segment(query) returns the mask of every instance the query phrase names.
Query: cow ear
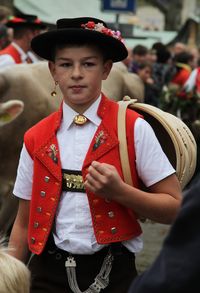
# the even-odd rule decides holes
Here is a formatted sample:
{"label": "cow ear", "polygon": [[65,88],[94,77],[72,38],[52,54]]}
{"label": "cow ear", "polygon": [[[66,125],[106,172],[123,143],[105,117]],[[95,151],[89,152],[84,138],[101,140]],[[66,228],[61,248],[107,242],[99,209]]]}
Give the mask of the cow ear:
{"label": "cow ear", "polygon": [[0,104],[0,126],[4,125],[8,123],[9,123],[16,118],[17,118],[17,116],[21,114],[24,108],[24,103],[21,101],[15,100],[11,100],[13,101],[10,101]]}

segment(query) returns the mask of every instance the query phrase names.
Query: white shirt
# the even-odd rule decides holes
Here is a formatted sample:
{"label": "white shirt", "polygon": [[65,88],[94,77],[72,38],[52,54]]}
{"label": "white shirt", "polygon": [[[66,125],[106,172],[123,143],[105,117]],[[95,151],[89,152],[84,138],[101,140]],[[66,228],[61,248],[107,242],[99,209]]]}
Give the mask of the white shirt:
{"label": "white shirt", "polygon": [[[2,54],[4,55],[0,55],[0,68],[3,68],[9,66],[15,65],[16,63],[12,56],[8,54]],[[22,49],[22,48],[18,46],[15,42],[12,42],[12,46],[16,48],[16,49],[19,53],[22,61],[22,63],[27,63],[26,59],[29,57],[32,61],[32,62],[36,62],[35,61],[32,57],[32,53],[31,52],[26,54]]]}
{"label": "white shirt", "polygon": [[198,70],[196,67],[191,73],[187,80],[186,81],[184,85],[184,87],[188,93],[189,92],[192,91],[196,85],[196,81]]}
{"label": "white shirt", "polygon": [[[102,245],[98,244],[94,235],[88,200],[86,194],[82,193],[68,192],[62,192],[55,219],[54,232],[54,239],[57,246],[62,249],[75,254],[91,254],[101,249]],[[78,170],[82,170],[82,165],[91,141],[101,121],[100,117],[96,115],[100,98],[83,114],[91,121],[80,127],[72,123],[74,117],[77,113],[63,102],[63,119],[60,128],[57,133],[62,168],[67,169]],[[138,174],[146,186],[150,186],[175,172],[161,148],[153,131],[149,124],[141,118],[138,118],[135,125],[135,141],[136,163]],[[28,200],[31,199],[32,180],[33,170],[33,162],[24,145],[21,153],[16,180],[13,192],[15,196]],[[143,245],[141,237],[138,237],[123,243],[127,248],[133,252],[138,252],[142,249]]]}

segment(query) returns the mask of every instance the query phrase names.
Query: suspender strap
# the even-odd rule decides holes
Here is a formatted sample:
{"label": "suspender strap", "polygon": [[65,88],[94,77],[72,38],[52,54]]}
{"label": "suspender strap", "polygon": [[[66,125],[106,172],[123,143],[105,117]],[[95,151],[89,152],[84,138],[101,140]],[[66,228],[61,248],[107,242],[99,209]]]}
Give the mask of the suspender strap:
{"label": "suspender strap", "polygon": [[[120,158],[125,182],[128,184],[133,186],[133,182],[132,180],[130,167],[129,162],[128,152],[126,134],[126,110],[129,105],[134,103],[138,100],[134,99],[125,100],[121,101],[118,102],[119,106],[118,115],[118,123],[117,121],[118,126],[118,130],[119,148]],[[126,98],[125,96],[124,100]]]}

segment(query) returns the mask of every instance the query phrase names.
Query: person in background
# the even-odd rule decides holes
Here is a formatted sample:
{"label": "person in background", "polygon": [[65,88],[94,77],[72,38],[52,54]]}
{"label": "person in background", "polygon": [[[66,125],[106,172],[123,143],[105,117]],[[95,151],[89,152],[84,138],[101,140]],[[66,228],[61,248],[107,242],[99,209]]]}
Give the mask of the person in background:
{"label": "person in background", "polygon": [[174,56],[173,60],[175,71],[175,73],[170,82],[171,85],[177,87],[177,89],[181,89],[182,88],[189,77],[191,73],[192,69],[193,59],[194,58],[193,55],[187,52],[182,52]]}
{"label": "person in background", "polygon": [[129,67],[129,71],[133,73],[137,73],[138,67],[139,64],[142,63],[146,62],[148,57],[148,51],[147,47],[139,44],[140,45],[136,45],[132,50],[132,62],[131,62]]}
{"label": "person in background", "polygon": [[157,89],[156,95],[158,100],[160,99],[163,89],[163,87],[168,85],[171,80],[174,73],[173,69],[171,53],[170,52],[166,47],[166,46],[161,43],[155,43],[153,47],[156,52],[156,60],[157,61],[152,64],[152,77],[154,81],[154,84]]}
{"label": "person in background", "polygon": [[144,85],[144,102],[151,105],[156,106],[158,105],[158,94],[156,85],[154,79],[153,81],[152,70],[153,68],[151,63],[147,62],[142,63],[138,64],[137,74],[140,78]]}
{"label": "person in background", "polygon": [[5,6],[1,5],[0,6],[0,24],[6,24],[8,20],[8,19],[12,14],[12,10]]}
{"label": "person in background", "polygon": [[11,250],[6,247],[5,243],[5,239],[1,236],[0,243],[0,292],[3,293],[29,293],[30,291],[31,276],[29,270],[24,263],[15,258],[9,254]]}
{"label": "person in background", "polygon": [[186,44],[185,44],[181,42],[176,42],[172,48],[172,55],[173,57],[178,54],[185,52],[187,52],[187,48]]}
{"label": "person in background", "polygon": [[5,48],[10,44],[12,40],[12,36],[10,32],[9,31],[9,30],[6,25],[2,24],[0,24],[0,50],[4,49]]}
{"label": "person in background", "polygon": [[188,50],[191,55],[193,56],[193,60],[192,69],[194,69],[198,67],[199,65],[200,57],[200,53],[198,47],[194,46],[194,47],[188,49],[190,50]]}
{"label": "person in background", "polygon": [[11,44],[2,50],[0,52],[0,68],[16,64],[25,63],[33,63],[34,61],[28,53],[30,50],[30,45],[32,38],[39,34],[40,34],[41,30],[47,26],[43,23],[34,15],[27,15],[23,14],[18,16],[11,16],[8,21],[6,25],[7,27],[11,27],[13,30],[13,39]]}
{"label": "person in background", "polygon": [[198,229],[200,222],[200,195],[199,197],[200,189],[200,174],[198,174],[189,189],[185,192],[181,208],[174,223],[173,224],[168,235],[165,240],[158,256],[148,270],[143,273],[134,280],[128,292],[129,293],[179,293],[200,292],[200,285],[199,281],[200,271],[200,255],[199,251],[200,243],[200,234]]}
{"label": "person in background", "polygon": [[[132,110],[127,109],[127,136],[129,143],[128,151],[131,164],[131,174],[134,185],[130,186],[124,182],[119,150],[117,130],[118,104],[102,94],[102,81],[107,79],[113,64],[126,58],[128,54],[120,32],[111,30],[103,20],[90,17],[81,17],[58,19],[56,29],[39,35],[32,40],[31,47],[35,53],[49,62],[49,68],[55,83],[54,97],[58,84],[63,95],[63,100],[60,109],[39,122],[26,132],[13,193],[19,200],[19,208],[10,237],[9,245],[15,248],[12,255],[27,263],[31,252],[34,254],[29,263],[29,268],[32,274],[32,284],[31,293],[82,292],[126,293],[132,280],[137,274],[135,263],[135,252],[142,250],[141,227],[137,216],[141,216],[166,224],[172,224],[179,209],[181,200],[181,188],[174,169],[162,149],[151,127],[139,114]],[[148,190],[142,190],[140,186],[141,179]]]}
{"label": "person in background", "polygon": [[8,19],[12,14],[12,10],[5,6],[1,5],[0,6],[0,50],[3,49],[8,46],[11,42],[13,38],[13,30],[12,28],[8,28],[6,25],[8,21]]}

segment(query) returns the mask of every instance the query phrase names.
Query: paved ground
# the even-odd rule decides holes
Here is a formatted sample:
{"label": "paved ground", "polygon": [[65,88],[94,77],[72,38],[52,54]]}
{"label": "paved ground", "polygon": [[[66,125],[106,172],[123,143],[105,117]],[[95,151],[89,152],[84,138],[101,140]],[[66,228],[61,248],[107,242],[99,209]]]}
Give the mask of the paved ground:
{"label": "paved ground", "polygon": [[156,223],[147,222],[142,224],[143,231],[144,247],[143,251],[136,255],[136,262],[138,273],[140,273],[147,269],[153,261],[159,252],[161,248],[163,241],[169,230],[170,226]]}

